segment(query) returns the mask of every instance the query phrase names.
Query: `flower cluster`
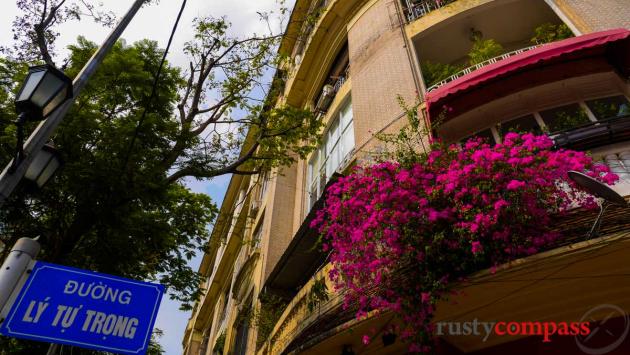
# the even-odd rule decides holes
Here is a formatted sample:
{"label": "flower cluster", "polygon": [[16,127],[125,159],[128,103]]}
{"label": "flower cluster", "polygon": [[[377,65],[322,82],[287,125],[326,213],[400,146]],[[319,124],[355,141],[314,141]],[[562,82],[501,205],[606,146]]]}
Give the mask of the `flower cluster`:
{"label": "flower cluster", "polygon": [[547,136],[507,134],[502,144],[491,146],[479,140],[471,140],[462,145],[436,145],[431,152],[404,166],[392,161],[358,169],[350,175],[339,180],[328,189],[325,206],[310,225],[323,235],[323,248],[331,251],[332,270],[330,276],[338,288],[345,290],[345,306],[358,308],[357,317],[363,317],[370,311],[394,311],[406,326],[399,330],[401,337],[410,341],[412,352],[429,352],[433,343],[431,322],[436,302],[450,291],[448,285],[463,278],[475,270],[494,266],[520,256],[533,254],[552,246],[561,236],[550,228],[552,216],[577,206],[595,207],[594,199],[581,192],[566,178],[569,170],[585,171],[590,175],[611,185],[618,179],[605,165],[595,164],[589,156],[581,152],[566,150],[552,151],[553,143]]}

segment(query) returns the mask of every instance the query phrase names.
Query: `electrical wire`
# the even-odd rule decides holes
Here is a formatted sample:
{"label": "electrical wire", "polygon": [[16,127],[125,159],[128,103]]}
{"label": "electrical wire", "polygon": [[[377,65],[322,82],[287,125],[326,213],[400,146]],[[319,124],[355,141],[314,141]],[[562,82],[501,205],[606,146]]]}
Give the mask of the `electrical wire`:
{"label": "electrical wire", "polygon": [[168,42],[160,62],[156,75],[152,84],[151,93],[136,127],[125,158],[123,166],[123,171],[126,168],[136,141],[138,137],[140,129],[146,117],[147,112],[151,105],[151,104],[155,97],[157,92],[157,85],[164,65],[180,20],[187,3],[187,0],[183,0],[177,17],[170,34]]}

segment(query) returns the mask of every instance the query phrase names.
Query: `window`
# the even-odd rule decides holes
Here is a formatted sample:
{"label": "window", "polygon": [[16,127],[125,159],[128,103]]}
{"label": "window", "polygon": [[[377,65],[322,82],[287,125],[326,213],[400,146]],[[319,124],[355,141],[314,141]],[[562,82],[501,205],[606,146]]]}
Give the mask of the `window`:
{"label": "window", "polygon": [[226,320],[228,313],[228,311],[230,287],[229,286],[225,288],[222,301],[221,314],[219,321],[219,322],[220,327],[225,320]]}
{"label": "window", "polygon": [[345,161],[350,155],[355,145],[354,136],[352,106],[349,99],[333,117],[333,121],[329,128],[324,135],[322,145],[314,153],[308,164],[307,179],[307,206],[309,210],[321,195],[326,184],[330,178]]}
{"label": "window", "polygon": [[262,229],[263,224],[263,220],[262,218],[256,227],[252,237],[252,248],[255,249],[259,247],[262,238],[262,234],[263,228]]}
{"label": "window", "polygon": [[541,112],[540,115],[551,133],[573,128],[587,123],[591,122],[586,112],[581,108],[578,103],[559,107]]}
{"label": "window", "polygon": [[521,133],[528,132],[541,135],[542,131],[538,123],[533,115],[528,115],[518,118],[502,123],[498,125],[498,129],[502,138],[506,134],[510,132]]}
{"label": "window", "polygon": [[238,326],[236,330],[236,334],[234,354],[237,355],[246,355],[247,353],[248,329],[249,325],[247,319],[244,319]]}
{"label": "window", "polygon": [[269,174],[266,172],[259,176],[260,187],[259,188],[259,200],[262,200],[265,196],[266,191],[267,191],[269,179],[268,176]]}
{"label": "window", "polygon": [[251,297],[244,303],[249,305],[249,307],[241,310],[239,314],[234,323],[234,332],[236,335],[234,341],[234,351],[228,353],[230,354],[239,355],[247,355],[247,344],[249,341],[249,322],[250,316],[253,311],[253,307]]}
{"label": "window", "polygon": [[600,120],[618,117],[630,115],[630,104],[627,98],[622,95],[618,96],[603,98],[594,100],[586,101],[586,104],[593,113],[598,120]]}

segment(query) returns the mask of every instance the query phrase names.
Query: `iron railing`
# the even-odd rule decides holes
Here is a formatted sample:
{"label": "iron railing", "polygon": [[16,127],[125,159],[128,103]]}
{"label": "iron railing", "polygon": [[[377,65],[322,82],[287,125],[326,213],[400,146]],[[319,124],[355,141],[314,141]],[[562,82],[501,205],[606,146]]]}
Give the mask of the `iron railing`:
{"label": "iron railing", "polygon": [[406,18],[408,23],[420,18],[435,10],[436,10],[446,5],[456,1],[457,0],[405,0],[405,6],[404,10]]}
{"label": "iron railing", "polygon": [[427,89],[427,93],[434,90],[465,75],[469,74],[486,66],[522,53],[539,47],[542,45],[535,45],[528,47],[509,52],[493,58],[487,60],[472,66],[468,67],[449,77],[441,81],[436,83]]}
{"label": "iron railing", "polygon": [[623,115],[607,119],[600,120],[569,129],[558,132],[551,133],[550,136],[554,141],[557,148],[567,148],[583,150],[622,141],[630,140],[630,114]]}

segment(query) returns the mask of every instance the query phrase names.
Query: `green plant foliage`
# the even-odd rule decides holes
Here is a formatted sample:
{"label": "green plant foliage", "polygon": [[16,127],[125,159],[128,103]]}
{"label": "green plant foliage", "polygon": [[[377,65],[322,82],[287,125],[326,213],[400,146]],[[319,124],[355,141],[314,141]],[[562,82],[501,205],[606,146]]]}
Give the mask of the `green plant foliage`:
{"label": "green plant foliage", "polygon": [[281,298],[270,294],[264,294],[259,297],[260,301],[260,307],[252,312],[252,323],[257,329],[257,337],[256,346],[257,350],[267,341],[273,330],[277,322],[282,315],[288,304],[288,302]]}
{"label": "green plant foliage", "polygon": [[591,122],[586,112],[578,106],[571,106],[564,109],[558,109],[554,110],[548,115],[542,114],[550,133],[556,132],[577,127],[578,126]]}
{"label": "green plant foliage", "polygon": [[428,88],[435,84],[457,73],[463,69],[463,66],[457,65],[446,64],[428,61],[424,61],[421,65],[421,69],[424,80]]}
{"label": "green plant foliage", "polygon": [[541,44],[548,43],[568,38],[575,36],[565,23],[559,24],[546,23],[539,26],[534,29],[534,36],[529,40],[533,44]]}
{"label": "green plant foliage", "polygon": [[217,339],[213,348],[213,353],[216,354],[222,354],[224,350],[226,339],[226,335],[225,331],[221,333]]}
{"label": "green plant foliage", "polygon": [[329,298],[328,291],[324,277],[319,279],[315,280],[306,298],[307,306],[309,312],[313,312],[318,305],[322,302],[326,302]]}
{"label": "green plant foliage", "polygon": [[471,50],[468,54],[469,62],[470,65],[474,65],[498,56],[504,53],[504,49],[503,46],[493,39],[489,39],[485,40],[481,39],[476,39]]}

